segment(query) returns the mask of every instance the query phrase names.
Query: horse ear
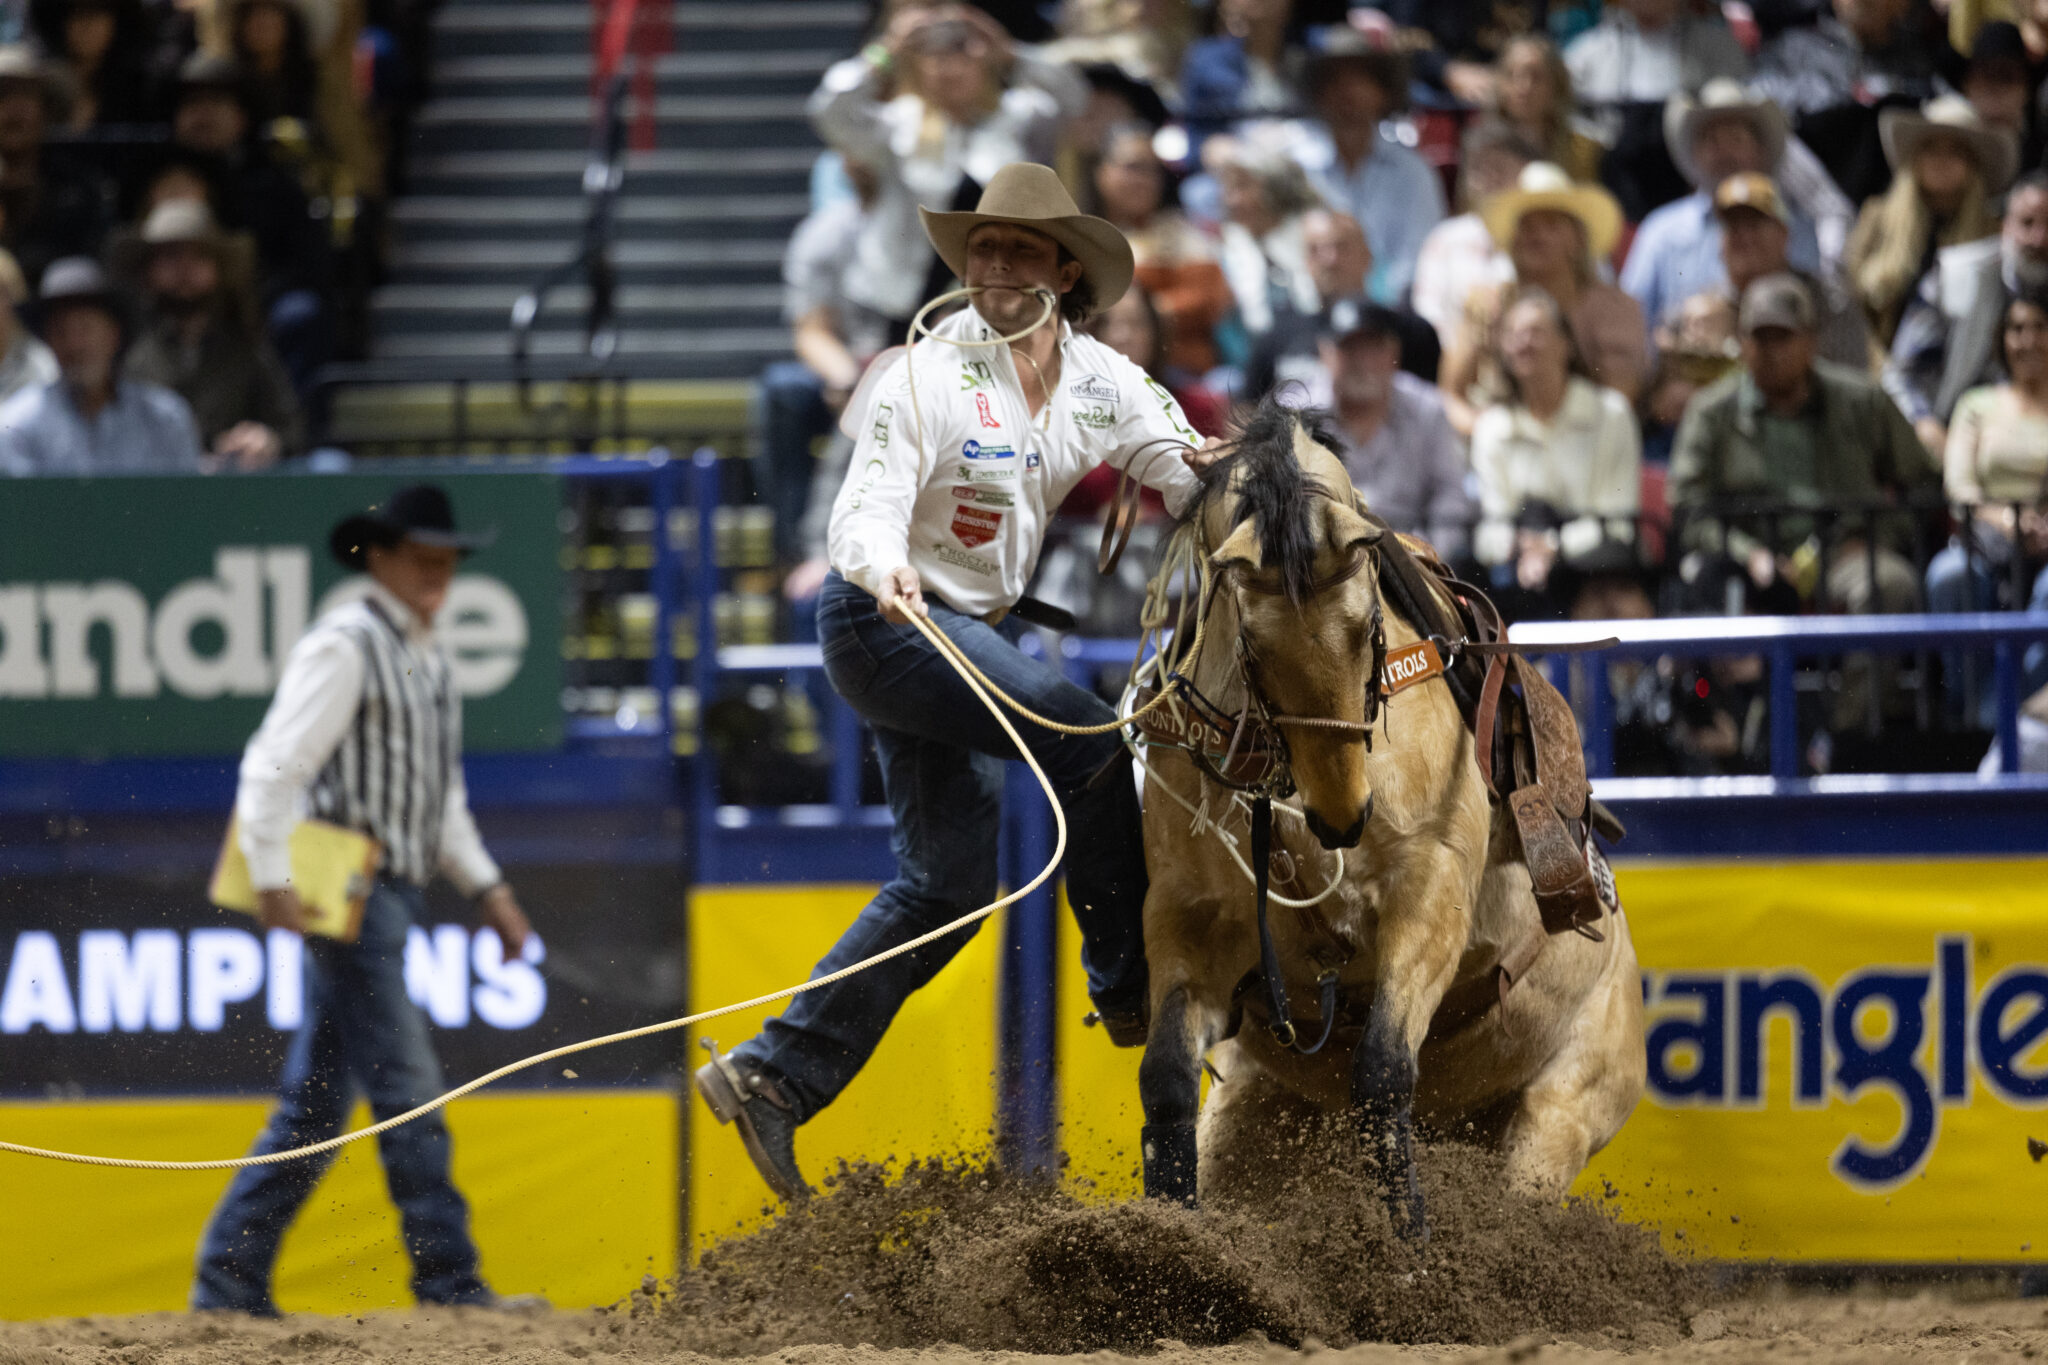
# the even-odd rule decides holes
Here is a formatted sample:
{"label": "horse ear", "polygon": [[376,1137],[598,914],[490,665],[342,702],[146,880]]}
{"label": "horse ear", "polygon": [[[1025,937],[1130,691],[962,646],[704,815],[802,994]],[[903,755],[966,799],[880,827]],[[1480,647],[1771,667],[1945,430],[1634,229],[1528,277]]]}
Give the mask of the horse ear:
{"label": "horse ear", "polygon": [[1327,503],[1326,528],[1327,543],[1332,549],[1347,550],[1375,545],[1380,541],[1384,533],[1383,528],[1369,521],[1351,506],[1332,500]]}
{"label": "horse ear", "polygon": [[1262,546],[1252,519],[1247,518],[1239,524],[1211,556],[1212,564],[1219,568],[1227,568],[1240,565],[1255,572],[1261,568],[1263,559]]}

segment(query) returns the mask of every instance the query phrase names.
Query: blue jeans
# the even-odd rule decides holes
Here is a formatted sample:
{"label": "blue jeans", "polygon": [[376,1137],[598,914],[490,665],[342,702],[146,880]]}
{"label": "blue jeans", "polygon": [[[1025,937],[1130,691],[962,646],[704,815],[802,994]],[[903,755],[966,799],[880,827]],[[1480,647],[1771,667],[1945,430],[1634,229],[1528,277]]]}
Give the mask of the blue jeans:
{"label": "blue jeans", "polygon": [[[1957,540],[1933,556],[1926,573],[1927,606],[1930,613],[1994,612],[1999,608],[1999,577],[2008,572],[2014,547],[2002,537],[1980,531],[1981,552],[1971,556]],[[1979,728],[1990,729],[1995,725],[1995,674],[1992,654],[1982,650],[1975,659],[1976,698],[1962,696],[1966,650],[1944,650],[1941,655],[1951,718],[1964,716]],[[2022,701],[2048,684],[2048,646],[2038,642],[2026,646],[2022,659],[2019,693]],[[2048,611],[2048,567],[2035,576],[2026,609],[2035,612]]]}
{"label": "blue jeans", "polygon": [[800,360],[771,363],[762,373],[759,387],[761,439],[754,475],[757,492],[773,512],[777,552],[788,559],[800,555],[799,533],[815,471],[814,440],[832,431],[835,419],[823,399],[822,381]]}
{"label": "blue jeans", "polygon": [[[913,627],[883,621],[874,598],[833,572],[819,597],[818,624],[826,672],[834,688],[872,726],[894,824],[891,843],[899,868],[812,973],[825,975],[927,932],[996,899],[1002,761],[1019,755],[997,723],[950,666]],[[1070,833],[1064,868],[1092,996],[1100,1005],[1122,1009],[1142,1003],[1147,987],[1141,915],[1147,882],[1136,788],[1116,734],[1065,737],[1016,718],[1017,728],[1058,792]],[[734,1056],[779,1078],[801,1122],[836,1099],[870,1056],[905,1001],[958,953],[979,926],[970,926],[826,988],[798,996],[754,1038],[734,1049]],[[1026,657],[1013,646],[1021,623],[993,627],[929,599],[932,619],[1004,691],[1040,715],[1069,724],[1106,723],[1114,714],[1100,699],[1065,679],[1054,665]]]}
{"label": "blue jeans", "polygon": [[[380,879],[367,900],[360,937],[353,945],[309,936],[304,951],[303,1020],[285,1061],[278,1104],[251,1154],[265,1154],[323,1140],[342,1133],[357,1092],[365,1094],[378,1121],[432,1099],[445,1089],[423,1014],[405,992],[404,957],[408,929],[424,910],[424,892],[415,885]],[[465,1201],[450,1179],[450,1138],[439,1110],[379,1137],[389,1191],[401,1214],[402,1239],[413,1264],[412,1290],[421,1303],[486,1302],[492,1294],[479,1277]],[[331,1152],[318,1157],[239,1170],[203,1234],[191,1307],[271,1314],[271,1274],[284,1233],[335,1156]]]}

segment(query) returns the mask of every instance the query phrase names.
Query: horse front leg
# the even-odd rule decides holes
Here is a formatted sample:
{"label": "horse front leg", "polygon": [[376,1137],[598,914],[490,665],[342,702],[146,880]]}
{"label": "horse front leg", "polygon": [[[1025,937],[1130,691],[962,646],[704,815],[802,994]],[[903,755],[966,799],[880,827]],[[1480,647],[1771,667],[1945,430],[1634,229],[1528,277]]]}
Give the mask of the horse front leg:
{"label": "horse front leg", "polygon": [[1197,1155],[1196,1123],[1199,1107],[1201,1065],[1209,1041],[1203,1038],[1185,986],[1176,986],[1168,990],[1153,1015],[1139,1071],[1139,1090],[1145,1120],[1142,1137],[1144,1195],[1194,1207],[1197,1202]]}
{"label": "horse front leg", "polygon": [[1458,896],[1448,878],[1433,878],[1435,892],[1380,918],[1375,994],[1364,1037],[1352,1061],[1351,1092],[1367,1154],[1380,1181],[1393,1229],[1404,1240],[1427,1241],[1430,1231],[1414,1156],[1413,1115],[1420,1049],[1471,931],[1470,894]]}

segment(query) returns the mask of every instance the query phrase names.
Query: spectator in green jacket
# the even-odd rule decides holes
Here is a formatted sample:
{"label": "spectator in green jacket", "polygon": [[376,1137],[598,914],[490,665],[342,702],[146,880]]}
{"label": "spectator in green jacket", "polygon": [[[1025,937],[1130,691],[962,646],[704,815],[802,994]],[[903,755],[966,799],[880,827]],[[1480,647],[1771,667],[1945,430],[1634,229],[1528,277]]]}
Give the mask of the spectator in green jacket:
{"label": "spectator in green jacket", "polygon": [[[1743,565],[1761,594],[1782,583],[1797,591],[1801,603],[1850,612],[1917,610],[1918,574],[1899,551],[1907,542],[1902,514],[1871,520],[1855,516],[1735,515],[1740,509],[1770,507],[1845,512],[1903,494],[1939,489],[1940,471],[1903,415],[1873,379],[1816,358],[1815,305],[1799,278],[1781,273],[1755,280],[1740,302],[1743,367],[1694,396],[1676,437],[1670,477],[1671,503],[1687,519],[1686,546],[1701,553],[1724,549]],[[1874,557],[1866,537],[1874,524],[1878,543]]]}

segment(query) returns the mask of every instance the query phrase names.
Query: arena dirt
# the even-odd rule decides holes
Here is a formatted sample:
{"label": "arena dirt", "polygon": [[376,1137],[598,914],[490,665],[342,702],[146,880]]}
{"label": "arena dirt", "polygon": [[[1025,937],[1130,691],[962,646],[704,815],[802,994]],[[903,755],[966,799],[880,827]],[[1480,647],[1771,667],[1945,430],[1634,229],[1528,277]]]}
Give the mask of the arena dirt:
{"label": "arena dirt", "polygon": [[1307,1177],[1265,1194],[1256,1210],[1216,1205],[1192,1212],[1143,1203],[1088,1203],[963,1162],[844,1170],[807,1209],[725,1243],[667,1285],[648,1280],[605,1310],[529,1313],[429,1310],[260,1322],[221,1315],[157,1315],[0,1323],[0,1365],[360,1365],[371,1359],[414,1365],[511,1365],[604,1360],[766,1365],[1036,1365],[1057,1354],[1091,1365],[1262,1365],[1609,1359],[1685,1362],[2021,1361],[2048,1355],[2048,1305],[1974,1288],[1903,1295],[1791,1293],[1779,1288],[1716,1296],[1705,1275],[1662,1254],[1652,1234],[1619,1221],[1600,1203],[1544,1204],[1503,1195],[1493,1157],[1448,1145],[1423,1155],[1435,1237],[1418,1250],[1391,1239],[1379,1200],[1349,1161],[1300,1165]]}
{"label": "arena dirt", "polygon": [[1504,1342],[1529,1332],[1597,1334],[1654,1326],[1675,1336],[1698,1293],[1699,1278],[1663,1254],[1653,1233],[1621,1222],[1590,1201],[1547,1202],[1507,1195],[1496,1156],[1449,1144],[1423,1151],[1423,1176],[1434,1236],[1414,1248],[1391,1236],[1384,1204],[1343,1134],[1299,1142],[1286,1179],[1248,1203],[1187,1210],[1153,1201],[1085,1203],[1043,1185],[1020,1184],[979,1163],[919,1163],[894,1176],[872,1166],[841,1171],[829,1195],[753,1234],[724,1243],[666,1288],[640,1330],[690,1349],[747,1355],[811,1342],[909,1347],[949,1343],[973,1349],[1059,1353],[1143,1350],[1162,1338],[1205,1347],[1256,1337],[1275,1342]]}

